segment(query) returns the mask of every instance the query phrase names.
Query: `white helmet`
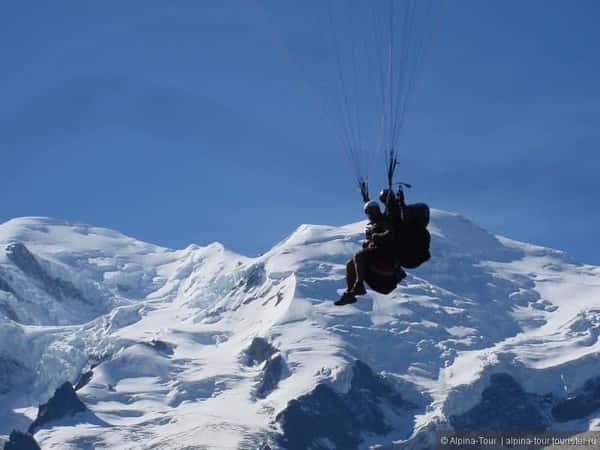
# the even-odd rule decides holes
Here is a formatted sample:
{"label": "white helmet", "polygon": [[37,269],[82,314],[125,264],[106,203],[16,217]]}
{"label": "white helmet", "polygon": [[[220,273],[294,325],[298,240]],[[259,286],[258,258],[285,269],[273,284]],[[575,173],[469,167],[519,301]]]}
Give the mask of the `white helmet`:
{"label": "white helmet", "polygon": [[379,212],[380,210],[379,204],[375,201],[371,200],[364,204],[364,212],[367,213],[368,211],[368,210],[376,208]]}

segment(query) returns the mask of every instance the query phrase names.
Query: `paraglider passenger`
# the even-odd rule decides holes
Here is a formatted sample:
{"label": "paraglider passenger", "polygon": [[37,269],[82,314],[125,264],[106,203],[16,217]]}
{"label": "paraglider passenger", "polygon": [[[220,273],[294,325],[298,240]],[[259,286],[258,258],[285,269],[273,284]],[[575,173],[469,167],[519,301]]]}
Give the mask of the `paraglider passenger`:
{"label": "paraglider passenger", "polygon": [[[346,275],[347,289],[339,300],[334,305],[342,305],[356,302],[356,295],[364,295],[366,291],[364,283],[366,281],[370,287],[379,292],[386,293],[391,292],[405,275],[401,268],[395,268],[393,252],[394,234],[393,227],[388,219],[381,211],[378,202],[370,201],[364,204],[364,211],[369,220],[366,229],[366,239],[363,243],[363,249],[356,253],[346,266]],[[387,269],[377,269],[377,265],[386,265]]]}

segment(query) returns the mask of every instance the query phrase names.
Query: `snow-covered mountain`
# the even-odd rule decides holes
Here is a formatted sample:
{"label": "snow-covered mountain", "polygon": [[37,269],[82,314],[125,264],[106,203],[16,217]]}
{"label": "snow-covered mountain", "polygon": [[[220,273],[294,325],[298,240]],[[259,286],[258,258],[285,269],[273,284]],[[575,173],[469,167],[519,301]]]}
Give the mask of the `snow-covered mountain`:
{"label": "snow-covered mountain", "polygon": [[[435,431],[449,429],[600,429],[600,268],[575,263],[563,252],[522,243],[488,233],[459,215],[432,211],[432,261],[411,273],[389,297],[371,291],[352,306],[333,306],[343,287],[345,261],[358,249],[365,222],[339,227],[304,225],[264,255],[253,259],[232,253],[219,244],[174,250],[148,244],[106,229],[43,218],[18,218],[0,225],[0,437],[7,438],[12,429],[31,430],[42,449],[299,449],[434,448]],[[77,415],[48,422],[36,420],[38,405],[48,402],[57,390],[72,396],[71,382],[86,410],[75,399]],[[50,414],[56,407],[46,405],[39,413]]]}

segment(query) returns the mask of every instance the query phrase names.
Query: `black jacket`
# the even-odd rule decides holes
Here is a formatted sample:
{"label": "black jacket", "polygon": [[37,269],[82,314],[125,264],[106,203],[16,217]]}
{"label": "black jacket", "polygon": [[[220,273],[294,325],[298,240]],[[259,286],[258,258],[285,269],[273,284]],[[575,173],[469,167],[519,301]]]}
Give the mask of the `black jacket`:
{"label": "black jacket", "polygon": [[365,233],[368,246],[374,246],[384,248],[391,247],[393,244],[395,235],[394,228],[388,218],[382,214],[372,221],[368,222]]}

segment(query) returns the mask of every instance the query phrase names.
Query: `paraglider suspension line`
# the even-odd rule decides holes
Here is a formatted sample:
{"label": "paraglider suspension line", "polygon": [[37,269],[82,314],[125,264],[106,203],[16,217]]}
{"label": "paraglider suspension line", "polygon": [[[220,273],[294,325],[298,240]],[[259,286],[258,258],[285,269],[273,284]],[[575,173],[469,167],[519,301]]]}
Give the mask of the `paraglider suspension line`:
{"label": "paraglider suspension line", "polygon": [[366,180],[364,178],[360,177],[358,181],[358,183],[362,198],[364,203],[368,202],[369,201],[368,184]]}

